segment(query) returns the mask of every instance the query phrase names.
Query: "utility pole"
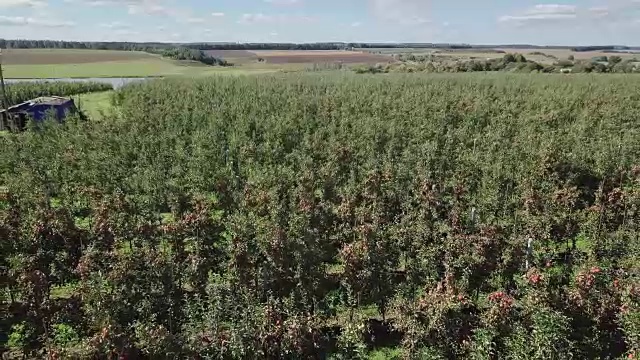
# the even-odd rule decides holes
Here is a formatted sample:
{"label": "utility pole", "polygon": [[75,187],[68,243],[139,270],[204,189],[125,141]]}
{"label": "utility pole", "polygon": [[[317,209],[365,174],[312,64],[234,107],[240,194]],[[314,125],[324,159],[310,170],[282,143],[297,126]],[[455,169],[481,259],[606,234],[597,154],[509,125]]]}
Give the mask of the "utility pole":
{"label": "utility pole", "polygon": [[7,111],[9,107],[9,103],[7,97],[4,80],[2,66],[2,50],[0,47],[0,85],[1,99],[0,99],[2,107],[0,109],[4,109],[5,111],[0,119],[0,129],[4,129],[5,126],[8,126],[8,113]]}

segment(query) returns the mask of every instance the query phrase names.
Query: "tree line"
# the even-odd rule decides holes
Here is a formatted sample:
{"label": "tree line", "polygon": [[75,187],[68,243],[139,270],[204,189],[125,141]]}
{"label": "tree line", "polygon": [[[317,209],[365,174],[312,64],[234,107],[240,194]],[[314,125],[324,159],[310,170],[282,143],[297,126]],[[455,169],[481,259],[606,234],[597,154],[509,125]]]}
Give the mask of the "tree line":
{"label": "tree line", "polygon": [[163,49],[159,50],[155,49],[150,52],[158,53],[164,57],[176,60],[193,61],[200,62],[207,65],[216,66],[231,66],[233,65],[224,59],[208,55],[204,51],[196,49],[192,49],[183,47],[175,47],[177,48]]}
{"label": "tree line", "polygon": [[598,56],[591,59],[575,59],[572,55],[565,60],[558,60],[551,64],[543,64],[527,59],[523,54],[506,54],[501,58],[482,60],[476,59],[451,61],[449,57],[434,55],[401,54],[393,56],[398,62],[392,63],[355,67],[354,71],[359,74],[370,73],[388,73],[392,72],[405,73],[418,73],[422,72],[433,73],[480,72],[493,72],[497,71],[508,72],[530,73],[534,72],[551,73],[569,72],[574,73],[639,73],[638,59],[632,58],[624,59],[619,56]]}
{"label": "tree line", "polygon": [[[519,49],[527,48],[532,49],[566,49],[568,46],[541,46],[522,44],[484,45],[438,43],[377,43],[353,42],[283,43],[206,43],[202,42],[196,43],[139,42],[92,42],[45,40],[0,39],[0,48],[14,48],[18,49],[35,48],[75,49],[119,50],[146,51],[150,49],[170,49],[178,47],[203,50],[340,50],[358,48],[422,48],[445,49],[487,49],[496,48]],[[624,46],[584,46],[580,47],[572,47],[572,51],[638,50],[639,48]]]}

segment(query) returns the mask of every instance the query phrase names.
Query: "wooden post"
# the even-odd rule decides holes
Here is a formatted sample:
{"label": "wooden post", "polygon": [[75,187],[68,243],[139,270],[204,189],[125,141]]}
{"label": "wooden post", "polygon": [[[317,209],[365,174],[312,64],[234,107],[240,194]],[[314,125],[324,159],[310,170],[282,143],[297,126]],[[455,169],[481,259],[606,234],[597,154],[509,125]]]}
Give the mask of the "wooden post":
{"label": "wooden post", "polygon": [[0,130],[4,130],[5,126],[8,126],[8,113],[9,103],[7,97],[4,80],[2,66],[2,50],[0,47],[0,79],[1,103],[2,107],[1,108],[5,110],[4,115],[0,119]]}

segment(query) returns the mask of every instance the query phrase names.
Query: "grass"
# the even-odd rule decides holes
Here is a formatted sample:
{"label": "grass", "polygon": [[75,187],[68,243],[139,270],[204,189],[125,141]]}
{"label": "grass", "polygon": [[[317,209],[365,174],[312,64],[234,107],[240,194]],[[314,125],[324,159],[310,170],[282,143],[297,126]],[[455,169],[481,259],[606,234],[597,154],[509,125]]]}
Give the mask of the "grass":
{"label": "grass", "polygon": [[75,284],[70,283],[62,286],[55,286],[51,288],[51,290],[50,295],[52,299],[68,299],[72,297],[75,290]]}
{"label": "grass", "polygon": [[[166,59],[155,55],[137,52],[59,49],[36,49],[32,50],[10,50],[5,59],[4,76],[9,79],[77,78],[153,77],[165,77],[178,76],[195,77],[225,75],[247,75],[271,73],[282,71],[302,71],[313,63],[273,63],[265,62],[259,63],[251,58],[241,59],[230,59],[237,66],[229,67],[219,67],[207,66],[197,62],[177,61]],[[318,56],[318,59],[324,61],[327,56]]]}
{"label": "grass", "polygon": [[104,113],[108,112],[111,108],[111,96],[114,91],[107,91],[103,92],[84,94],[73,97],[77,106],[83,111],[92,119],[97,119],[101,118]]}
{"label": "grass", "polygon": [[99,62],[89,63],[67,64],[42,64],[8,65],[5,68],[5,77],[10,78],[79,78],[102,77],[147,77],[158,76],[177,75],[193,70],[188,66],[181,66],[172,61],[153,58],[153,59],[125,61]]}
{"label": "grass", "polygon": [[371,360],[398,360],[402,358],[402,352],[400,348],[382,348],[373,350],[367,354],[367,358]]}
{"label": "grass", "polygon": [[156,77],[179,76],[202,76],[224,74],[239,75],[277,71],[271,68],[265,69],[251,69],[229,68],[205,66],[198,63],[183,62],[154,58],[141,60],[96,62],[92,63],[60,64],[36,64],[6,65],[4,69],[6,78],[13,79],[42,78],[99,78],[122,77]]}

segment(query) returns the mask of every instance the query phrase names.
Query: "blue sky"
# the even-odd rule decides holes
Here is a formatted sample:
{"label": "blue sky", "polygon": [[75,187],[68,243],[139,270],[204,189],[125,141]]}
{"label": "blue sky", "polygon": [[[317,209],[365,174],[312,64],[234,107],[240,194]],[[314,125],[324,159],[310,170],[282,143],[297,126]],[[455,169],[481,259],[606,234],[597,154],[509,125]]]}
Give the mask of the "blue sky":
{"label": "blue sky", "polygon": [[22,0],[0,0],[0,38],[54,39],[108,41],[164,41],[301,42],[331,41],[394,42],[445,42],[485,44],[524,43],[547,45],[617,44],[640,45],[640,0],[569,0],[562,2],[545,2],[525,0],[288,0]]}

